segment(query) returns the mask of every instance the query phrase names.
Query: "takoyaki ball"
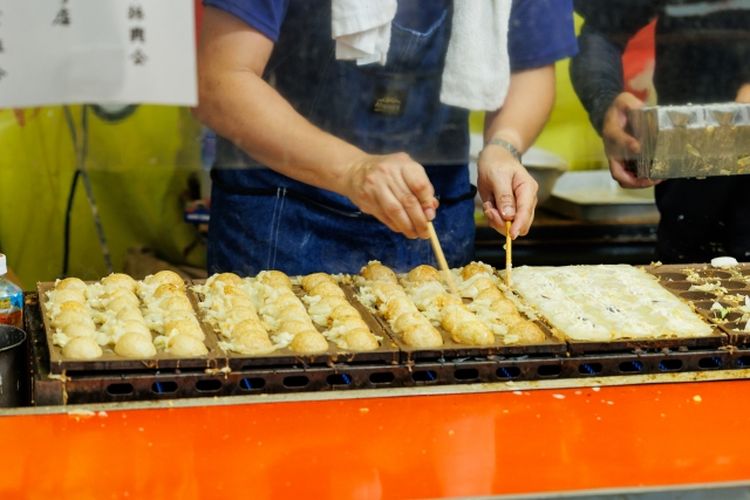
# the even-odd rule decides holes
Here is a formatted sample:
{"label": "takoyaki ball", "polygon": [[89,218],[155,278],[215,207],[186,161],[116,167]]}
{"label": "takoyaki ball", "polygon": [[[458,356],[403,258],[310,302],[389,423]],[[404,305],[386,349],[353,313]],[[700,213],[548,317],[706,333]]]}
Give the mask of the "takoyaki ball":
{"label": "takoyaki ball", "polygon": [[145,336],[135,332],[129,332],[122,335],[115,344],[114,352],[120,356],[130,358],[145,358],[154,356],[157,353],[155,347],[150,338],[146,338]]}
{"label": "takoyaki ball", "polygon": [[156,300],[160,300],[177,295],[181,295],[184,293],[183,290],[172,283],[165,283],[158,286],[154,292],[153,296]]}
{"label": "takoyaki ball", "polygon": [[66,343],[62,350],[63,357],[70,359],[76,359],[83,360],[99,358],[103,353],[101,348],[92,337],[81,336],[72,339]]}
{"label": "takoyaki ball", "polygon": [[172,311],[193,311],[192,305],[189,299],[184,295],[175,295],[164,300],[160,305],[163,310]]}
{"label": "takoyaki ball", "polygon": [[361,317],[350,317],[345,319],[335,320],[333,324],[335,327],[344,331],[359,329],[365,328],[369,331],[369,327],[367,325]]}
{"label": "takoyaki ball", "polygon": [[166,351],[174,355],[183,357],[192,356],[203,356],[208,354],[208,349],[202,341],[194,336],[186,334],[178,334],[169,338]]}
{"label": "takoyaki ball", "polygon": [[197,320],[193,311],[188,311],[182,310],[180,311],[164,311],[163,320],[165,324],[171,321],[175,321],[185,319],[196,321]]}
{"label": "takoyaki ball", "polygon": [[383,316],[388,320],[394,320],[403,314],[417,312],[419,311],[414,304],[414,303],[404,297],[399,297],[397,296],[392,298],[383,304],[382,311]]}
{"label": "takoyaki ball", "polygon": [[95,326],[93,321],[87,313],[83,313],[79,311],[64,311],[55,316],[52,322],[53,326],[62,330],[72,324],[79,323],[86,325],[93,329]]}
{"label": "takoyaki ball", "polygon": [[287,333],[293,336],[306,331],[315,330],[314,325],[308,321],[291,320],[282,322],[280,326],[276,330],[277,333]]}
{"label": "takoyaki ball", "polygon": [[292,289],[292,284],[291,279],[283,272],[275,270],[270,270],[266,271],[261,271],[257,276],[257,280],[261,283],[274,288],[283,288]]}
{"label": "takoyaki ball", "polygon": [[465,266],[461,270],[461,275],[464,280],[466,280],[478,274],[492,274],[492,269],[489,265],[479,262],[472,262]]}
{"label": "takoyaki ball", "polygon": [[88,307],[80,302],[74,301],[67,301],[60,304],[56,308],[57,310],[57,314],[61,313],[65,311],[73,311],[77,312],[81,314],[89,315],[90,311]]}
{"label": "takoyaki ball", "polygon": [[440,275],[439,271],[435,268],[429,265],[419,265],[408,272],[406,279],[412,283],[416,283],[428,281],[440,280]]}
{"label": "takoyaki ball", "polygon": [[326,282],[322,282],[317,285],[308,291],[309,296],[338,297],[345,298],[344,292],[337,284],[333,283]]}
{"label": "takoyaki ball", "polygon": [[489,309],[493,312],[500,315],[513,314],[518,314],[516,307],[513,302],[505,297],[501,297],[492,301],[489,306]]}
{"label": "takoyaki ball", "polygon": [[402,287],[395,283],[379,281],[369,284],[370,289],[379,302],[384,302],[396,295],[404,296],[405,293]]}
{"label": "takoyaki ball", "polygon": [[243,281],[241,277],[234,273],[228,272],[213,275],[207,280],[206,285],[214,289],[218,288],[219,283],[224,286],[230,285],[235,286],[240,286]]}
{"label": "takoyaki ball", "polygon": [[107,300],[106,305],[106,309],[116,313],[122,309],[129,308],[139,309],[139,300],[132,294],[126,291],[126,293],[112,297],[112,298]]}
{"label": "takoyaki ball", "polygon": [[470,345],[490,345],[496,342],[493,334],[482,322],[477,319],[472,320],[461,323],[457,329],[451,331],[451,338],[458,343]]}
{"label": "takoyaki ball", "polygon": [[360,270],[360,275],[369,281],[378,281],[383,282],[398,283],[398,279],[394,271],[388,267],[377,261],[371,261]]}
{"label": "takoyaki ball", "polygon": [[267,335],[266,329],[264,327],[261,321],[257,317],[242,320],[238,322],[232,327],[231,332],[231,337],[237,337],[241,335],[249,332],[253,333],[258,332]]}
{"label": "takoyaki ball", "polygon": [[480,293],[485,290],[490,289],[496,289],[497,285],[493,279],[486,276],[482,276],[477,278],[471,282],[471,286],[477,290]]}
{"label": "takoyaki ball", "polygon": [[229,311],[226,314],[224,321],[228,324],[233,326],[245,321],[253,321],[256,323],[261,324],[256,313],[254,310],[247,308],[237,308]]}
{"label": "takoyaki ball", "polygon": [[172,284],[183,291],[185,287],[184,279],[180,275],[173,271],[169,270],[162,270],[152,275],[146,276],[143,281],[146,285],[157,287],[164,284]]}
{"label": "takoyaki ball", "polygon": [[458,297],[454,295],[446,293],[443,293],[435,297],[434,302],[439,309],[443,309],[449,306],[462,305],[463,301]]}
{"label": "takoyaki ball", "polygon": [[[525,321],[526,321],[517,310],[514,309],[512,312],[507,312],[498,316],[499,321],[506,325],[510,329],[515,328],[515,326]],[[509,333],[513,333],[512,329]]]}
{"label": "takoyaki ball", "polygon": [[465,306],[449,305],[443,311],[441,318],[441,324],[445,330],[452,333],[460,329],[461,325],[465,323],[478,321],[475,315],[473,315]]}
{"label": "takoyaki ball", "polygon": [[310,304],[308,310],[310,316],[315,317],[322,316],[327,317],[331,316],[334,310],[341,305],[347,303],[344,298],[336,296],[324,296],[319,300]]}
{"label": "takoyaki ball", "polygon": [[78,278],[73,277],[69,277],[56,282],[54,289],[58,291],[63,290],[73,290],[81,293],[86,295],[88,288],[85,282]]}
{"label": "takoyaki ball", "polygon": [[143,336],[151,340],[151,333],[149,329],[143,322],[134,320],[126,320],[122,322],[121,328],[123,332],[135,333]]}
{"label": "takoyaki ball", "polygon": [[430,322],[419,312],[412,312],[410,313],[406,313],[399,316],[393,321],[393,329],[400,333]]}
{"label": "takoyaki ball", "polygon": [[51,304],[62,304],[66,302],[77,302],[82,304],[86,304],[86,298],[84,292],[76,289],[62,289],[60,290],[54,290],[49,293],[49,300]]}
{"label": "takoyaki ball", "polygon": [[116,312],[116,318],[121,321],[130,321],[143,323],[144,319],[140,309],[131,306],[127,306],[120,309]]}
{"label": "takoyaki ball", "polygon": [[440,334],[429,322],[425,322],[410,327],[401,334],[404,342],[409,346],[421,348],[436,347],[443,345],[443,340]]}
{"label": "takoyaki ball", "polygon": [[342,320],[350,318],[356,318],[361,319],[361,316],[359,312],[355,307],[348,303],[342,303],[333,309],[331,315],[335,322],[337,320]]}
{"label": "takoyaki ball", "polygon": [[94,338],[96,335],[96,330],[92,324],[88,323],[78,322],[68,323],[65,327],[61,328],[62,332],[67,336],[71,338],[82,337],[89,337]]}
{"label": "takoyaki ball", "polygon": [[164,322],[164,334],[168,336],[177,335],[187,335],[195,338],[201,341],[205,340],[205,334],[195,318],[188,318],[175,320]]}
{"label": "takoyaki ball", "polygon": [[519,343],[526,344],[538,344],[546,341],[546,336],[539,326],[531,321],[525,320],[519,322],[513,326],[513,330],[508,333],[517,334],[519,338]]}
{"label": "takoyaki ball", "polygon": [[310,318],[303,304],[298,303],[292,306],[282,309],[276,316],[280,321],[297,320],[309,321]]}
{"label": "takoyaki ball", "polygon": [[497,301],[506,301],[513,305],[505,296],[501,290],[495,286],[496,287],[487,288],[479,292],[474,299],[474,302],[480,303],[491,304]]}
{"label": "takoyaki ball", "polygon": [[318,353],[328,351],[328,343],[323,335],[314,330],[302,331],[296,335],[289,346],[291,350],[301,353]]}
{"label": "takoyaki ball", "polygon": [[297,307],[299,306],[304,307],[298,297],[291,292],[287,294],[281,294],[271,305],[275,307],[280,310],[289,307]]}
{"label": "takoyaki ball", "polygon": [[120,288],[133,292],[136,290],[137,282],[129,275],[122,273],[113,273],[100,280],[106,292],[110,292],[115,289]]}
{"label": "takoyaki ball", "polygon": [[323,283],[330,283],[336,285],[336,280],[330,275],[325,273],[319,272],[320,273],[315,273],[302,277],[300,283],[303,288],[308,291]]}
{"label": "takoyaki ball", "polygon": [[377,338],[366,328],[356,328],[349,331],[344,334],[344,339],[349,350],[356,351],[371,351],[377,349],[379,345]]}
{"label": "takoyaki ball", "polygon": [[261,355],[270,353],[274,351],[275,347],[269,338],[265,331],[251,330],[245,330],[238,335],[232,337],[232,350],[241,354]]}
{"label": "takoyaki ball", "polygon": [[228,298],[228,303],[230,307],[235,308],[239,307],[255,309],[255,306],[252,300],[246,295],[233,295]]}

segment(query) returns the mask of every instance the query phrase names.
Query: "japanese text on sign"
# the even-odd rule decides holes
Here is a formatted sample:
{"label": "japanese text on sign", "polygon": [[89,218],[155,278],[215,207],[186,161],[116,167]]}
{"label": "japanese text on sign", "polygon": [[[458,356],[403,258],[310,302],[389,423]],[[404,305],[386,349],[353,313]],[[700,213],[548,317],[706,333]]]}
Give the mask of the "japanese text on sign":
{"label": "japanese text on sign", "polygon": [[31,1],[0,0],[0,108],[83,102],[150,103],[193,105],[197,104],[193,0],[37,0]]}

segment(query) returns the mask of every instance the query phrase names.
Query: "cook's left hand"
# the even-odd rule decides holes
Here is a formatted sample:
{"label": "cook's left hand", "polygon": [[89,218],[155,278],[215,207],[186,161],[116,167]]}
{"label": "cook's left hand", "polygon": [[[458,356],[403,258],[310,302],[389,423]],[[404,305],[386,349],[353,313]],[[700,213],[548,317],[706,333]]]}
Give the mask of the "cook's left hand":
{"label": "cook's left hand", "polygon": [[538,184],[527,171],[508,150],[500,146],[494,145],[487,145],[480,154],[478,162],[478,190],[483,203],[484,212],[491,227],[505,235],[505,221],[512,221],[510,235],[514,239],[518,236],[527,234],[533,220],[537,199]]}

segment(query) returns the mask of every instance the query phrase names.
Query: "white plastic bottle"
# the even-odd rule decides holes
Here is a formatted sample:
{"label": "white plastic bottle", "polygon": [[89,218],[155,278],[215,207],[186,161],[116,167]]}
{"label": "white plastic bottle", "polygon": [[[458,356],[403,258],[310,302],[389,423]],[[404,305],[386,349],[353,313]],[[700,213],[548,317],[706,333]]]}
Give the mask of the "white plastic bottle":
{"label": "white plastic bottle", "polygon": [[24,302],[22,289],[7,279],[7,263],[5,254],[0,254],[0,323],[12,325],[18,327],[22,326],[23,303]]}

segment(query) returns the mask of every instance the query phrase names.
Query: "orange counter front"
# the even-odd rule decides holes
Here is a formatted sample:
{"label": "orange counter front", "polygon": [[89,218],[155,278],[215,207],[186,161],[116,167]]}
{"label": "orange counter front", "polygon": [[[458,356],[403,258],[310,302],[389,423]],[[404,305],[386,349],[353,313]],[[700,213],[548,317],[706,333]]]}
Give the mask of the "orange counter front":
{"label": "orange counter front", "polygon": [[[7,411],[0,419],[0,441],[6,459],[0,477],[0,498],[181,498],[372,498],[465,496],[750,481],[750,437],[745,431],[750,423],[750,379],[654,383],[654,377],[618,379],[635,385],[538,388],[535,384],[445,387],[380,391],[162,401],[157,404],[106,405]],[[733,371],[730,376],[747,376],[746,371]],[[700,373],[701,378],[721,378],[714,374]]]}

